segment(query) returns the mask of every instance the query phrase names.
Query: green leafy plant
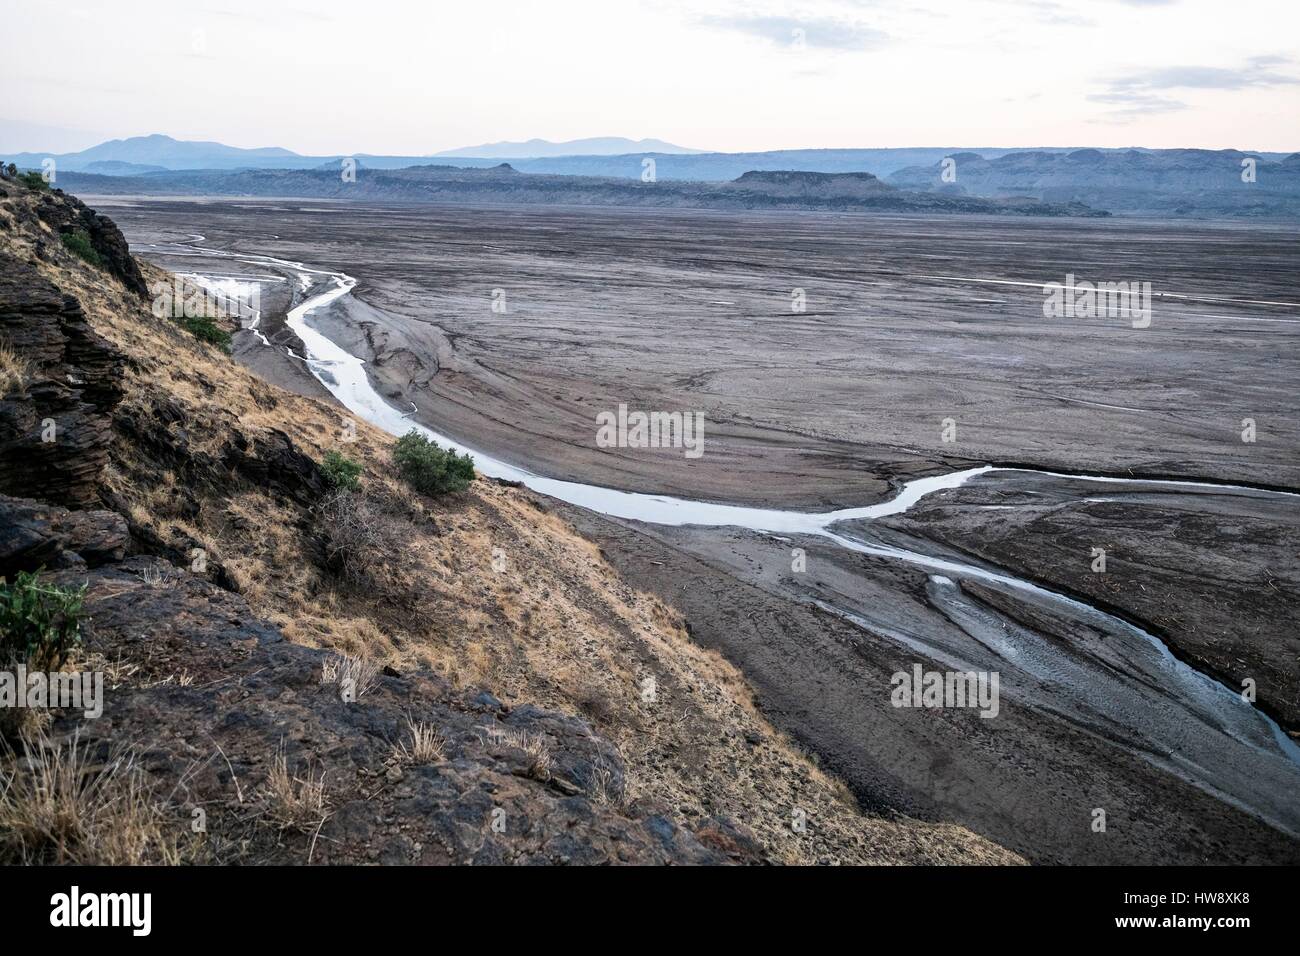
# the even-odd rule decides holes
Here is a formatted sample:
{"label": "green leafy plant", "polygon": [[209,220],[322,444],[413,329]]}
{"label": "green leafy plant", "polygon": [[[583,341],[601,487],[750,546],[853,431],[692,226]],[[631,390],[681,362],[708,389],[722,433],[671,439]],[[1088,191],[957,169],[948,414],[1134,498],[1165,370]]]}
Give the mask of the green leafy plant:
{"label": "green leafy plant", "polygon": [[464,490],[475,477],[472,456],[457,454],[455,449],[444,450],[435,442],[428,439],[417,430],[413,429],[397,441],[394,449],[393,458],[400,475],[416,490],[427,495],[434,496]]}
{"label": "green leafy plant", "polygon": [[70,251],[91,265],[98,267],[102,266],[102,259],[94,248],[89,235],[82,229],[78,228],[61,234],[63,245]]}
{"label": "green leafy plant", "polygon": [[17,175],[18,181],[31,189],[39,191],[48,191],[49,185],[42,174],[34,170],[30,170]]}
{"label": "green leafy plant", "polygon": [[336,451],[332,450],[326,453],[321,463],[321,469],[332,488],[353,491],[359,490],[360,485],[359,478],[363,471],[362,465]]}
{"label": "green leafy plant", "polygon": [[175,321],[200,340],[214,345],[227,354],[231,353],[232,334],[211,317],[205,316],[180,316]]}
{"label": "green leafy plant", "polygon": [[67,658],[73,647],[81,643],[81,622],[86,587],[67,588],[41,583],[38,573],[18,572],[12,584],[0,580],[0,660],[12,664],[23,663],[42,670],[57,670]]}

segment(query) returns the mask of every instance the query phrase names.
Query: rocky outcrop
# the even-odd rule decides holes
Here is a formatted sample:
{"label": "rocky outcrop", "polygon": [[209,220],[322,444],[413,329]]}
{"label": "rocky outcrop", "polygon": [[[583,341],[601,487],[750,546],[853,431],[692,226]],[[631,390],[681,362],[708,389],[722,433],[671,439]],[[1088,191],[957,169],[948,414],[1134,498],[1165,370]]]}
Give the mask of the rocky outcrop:
{"label": "rocky outcrop", "polygon": [[11,346],[28,367],[27,381],[0,399],[0,492],[84,508],[97,502],[97,481],[108,456],[111,412],[122,396],[123,356],[91,329],[79,303],[42,278],[33,266],[10,258],[0,258],[0,340]]}
{"label": "rocky outcrop", "polygon": [[109,218],[93,211],[74,196],[56,190],[42,196],[35,212],[40,219],[61,235],[80,231],[85,232],[104,269],[119,279],[125,287],[143,298],[147,293],[147,287],[139,266],[131,255],[127,241],[114,222]]}
{"label": "rocky outcrop", "polygon": [[123,559],[130,539],[126,520],[120,515],[106,510],[72,511],[33,500],[0,495],[0,577],[8,577],[20,570],[35,570],[42,567],[94,567]]}
{"label": "rocky outcrop", "polygon": [[251,440],[241,432],[234,432],[230,441],[222,447],[222,463],[233,472],[248,481],[268,489],[305,507],[310,507],[318,501],[328,488],[325,477],[318,464],[308,456],[297,450],[288,436],[278,429],[272,429],[264,435],[254,435]]}

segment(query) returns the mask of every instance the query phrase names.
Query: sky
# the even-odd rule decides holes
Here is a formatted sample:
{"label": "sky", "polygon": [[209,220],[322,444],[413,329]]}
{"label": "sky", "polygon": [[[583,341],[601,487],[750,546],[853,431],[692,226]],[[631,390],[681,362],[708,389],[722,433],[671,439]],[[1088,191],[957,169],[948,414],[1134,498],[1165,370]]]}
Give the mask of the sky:
{"label": "sky", "polygon": [[279,146],[308,154],[423,154],[480,143],[538,137],[558,141],[594,136],[654,137],[692,148],[732,151],[825,147],[957,146],[976,147],[1056,146],[1233,148],[1288,152],[1300,149],[1300,0],[918,0],[813,0],[803,3],[660,0],[555,0],[551,3],[459,0],[255,0],[71,2],[9,6],[0,39],[0,151],[73,151],[109,138],[160,133],[245,147]]}

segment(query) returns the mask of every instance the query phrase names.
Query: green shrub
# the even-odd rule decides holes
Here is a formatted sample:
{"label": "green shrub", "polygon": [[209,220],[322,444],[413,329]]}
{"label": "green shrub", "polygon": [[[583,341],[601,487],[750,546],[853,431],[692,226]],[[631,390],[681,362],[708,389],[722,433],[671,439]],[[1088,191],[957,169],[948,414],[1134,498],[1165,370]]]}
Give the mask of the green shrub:
{"label": "green shrub", "polygon": [[320,467],[332,488],[354,491],[358,490],[360,486],[359,478],[363,471],[362,465],[344,456],[340,453],[332,450],[326,453]]}
{"label": "green shrub", "polygon": [[32,170],[19,174],[17,178],[19,182],[32,189],[39,191],[48,191],[49,185],[42,173]]}
{"label": "green shrub", "polygon": [[436,496],[465,489],[474,478],[474,469],[472,457],[468,455],[459,455],[454,448],[445,451],[418,431],[413,429],[396,442],[393,458],[400,475],[416,490],[427,495]]}
{"label": "green shrub", "polygon": [[216,346],[228,354],[231,352],[232,334],[211,317],[203,316],[192,317],[180,316],[176,320],[179,324],[201,341],[207,342]]}
{"label": "green shrub", "polygon": [[76,589],[40,584],[39,573],[18,572],[12,584],[0,580],[0,662],[7,664],[22,664],[42,670],[55,671],[62,665],[72,648],[81,642],[81,618],[86,587]]}
{"label": "green shrub", "polygon": [[66,248],[91,265],[99,267],[103,264],[98,252],[93,248],[89,235],[82,229],[75,230],[61,234],[62,243]]}

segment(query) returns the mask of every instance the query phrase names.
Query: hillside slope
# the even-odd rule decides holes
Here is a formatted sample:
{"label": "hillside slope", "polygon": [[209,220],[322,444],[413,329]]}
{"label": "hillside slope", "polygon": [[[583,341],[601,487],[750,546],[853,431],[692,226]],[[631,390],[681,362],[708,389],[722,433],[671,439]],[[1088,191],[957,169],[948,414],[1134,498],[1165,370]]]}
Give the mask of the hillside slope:
{"label": "hillside slope", "polygon": [[[346,417],[342,409],[271,387],[171,320],[153,315],[137,284],[172,278],[129,257],[119,232],[70,196],[5,180],[0,185],[0,574],[44,568],[47,585],[86,586],[87,638],[73,666],[104,671],[108,690],[102,719],[67,712],[8,741],[19,752],[0,759],[0,857],[11,860],[286,862],[713,862],[1012,863],[1014,856],[959,827],[871,815],[762,719],[739,672],[691,642],[680,617],[620,579],[599,552],[530,492],[477,480],[463,493],[432,500],[411,490],[392,473],[392,438]],[[148,797],[85,813],[61,847],[29,812],[40,768],[77,751],[81,769]],[[361,491],[340,500],[318,463],[333,449],[362,465]],[[366,691],[351,702],[340,696],[339,670],[359,675]],[[60,237],[95,224],[90,249]],[[101,822],[123,806],[134,808],[130,827]],[[41,422],[53,418],[63,439],[40,443]],[[108,831],[136,834],[125,846],[94,839]],[[207,823],[200,834],[190,824],[200,809]]]}

